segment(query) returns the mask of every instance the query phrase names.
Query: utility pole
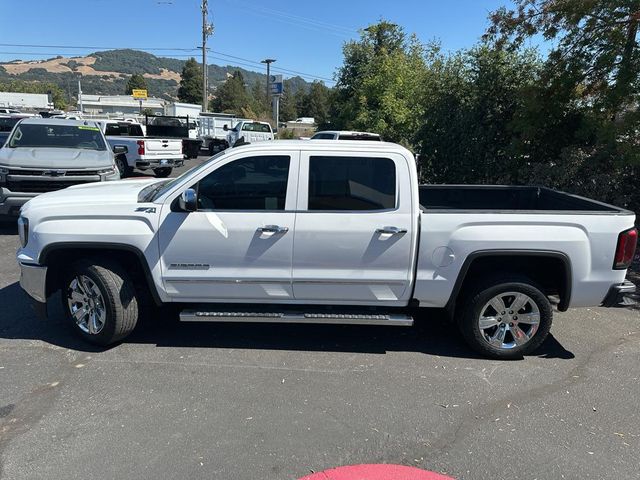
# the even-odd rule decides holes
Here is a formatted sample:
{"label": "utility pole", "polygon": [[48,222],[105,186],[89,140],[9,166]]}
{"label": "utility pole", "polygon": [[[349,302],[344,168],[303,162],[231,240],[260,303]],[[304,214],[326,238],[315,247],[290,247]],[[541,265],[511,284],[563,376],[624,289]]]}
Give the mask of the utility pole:
{"label": "utility pole", "polygon": [[201,8],[202,10],[202,57],[203,79],[203,88],[202,111],[206,113],[208,106],[208,72],[206,56],[207,46],[207,39],[213,32],[213,25],[207,22],[208,12],[208,0],[202,0]]}
{"label": "utility pole", "polygon": [[275,59],[268,58],[263,60],[260,62],[266,64],[267,74],[266,86],[266,90],[267,100],[270,106],[271,106],[272,102],[271,101],[270,80],[270,64],[276,62],[276,59]]}
{"label": "utility pole", "polygon": [[79,77],[78,82],[78,99],[80,111],[82,114],[83,110],[83,103],[81,85],[81,81]]}

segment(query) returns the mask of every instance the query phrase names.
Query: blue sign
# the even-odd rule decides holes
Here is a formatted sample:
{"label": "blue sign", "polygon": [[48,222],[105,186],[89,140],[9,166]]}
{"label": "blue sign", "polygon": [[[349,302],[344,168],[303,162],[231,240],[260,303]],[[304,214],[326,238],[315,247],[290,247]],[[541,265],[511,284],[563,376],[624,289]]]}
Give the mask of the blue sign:
{"label": "blue sign", "polygon": [[281,75],[271,75],[269,79],[270,81],[270,91],[272,95],[282,95],[283,93],[283,76]]}

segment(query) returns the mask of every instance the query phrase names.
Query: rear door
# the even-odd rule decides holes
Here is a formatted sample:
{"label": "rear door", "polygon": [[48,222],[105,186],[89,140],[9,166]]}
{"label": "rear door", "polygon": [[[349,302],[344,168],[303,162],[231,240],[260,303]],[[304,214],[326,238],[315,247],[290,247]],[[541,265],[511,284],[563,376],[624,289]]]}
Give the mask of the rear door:
{"label": "rear door", "polygon": [[413,268],[417,218],[412,215],[411,180],[406,158],[395,153],[318,153],[302,152],[293,259],[293,289],[296,300],[312,301],[317,303],[368,304],[399,305],[405,303],[411,293],[411,279]]}

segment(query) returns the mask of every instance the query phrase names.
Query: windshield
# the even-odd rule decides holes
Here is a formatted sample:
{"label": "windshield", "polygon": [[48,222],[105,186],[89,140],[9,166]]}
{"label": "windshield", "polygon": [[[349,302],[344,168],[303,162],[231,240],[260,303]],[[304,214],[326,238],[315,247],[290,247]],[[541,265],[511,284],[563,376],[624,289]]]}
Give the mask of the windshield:
{"label": "windshield", "polygon": [[196,175],[199,172],[221,157],[225,155],[226,151],[222,151],[220,152],[198,166],[185,172],[176,178],[162,182],[155,183],[144,188],[140,193],[138,197],[139,202],[148,202],[153,201],[158,198],[188,177]]}
{"label": "windshield", "polygon": [[20,119],[21,118],[10,118],[12,117],[6,118],[0,118],[0,132],[10,132],[15,125]]}
{"label": "windshield", "polygon": [[66,148],[101,151],[107,150],[102,134],[96,126],[80,125],[32,124],[20,124],[16,128],[13,134],[7,144],[8,148],[31,148],[35,147],[54,148]]}

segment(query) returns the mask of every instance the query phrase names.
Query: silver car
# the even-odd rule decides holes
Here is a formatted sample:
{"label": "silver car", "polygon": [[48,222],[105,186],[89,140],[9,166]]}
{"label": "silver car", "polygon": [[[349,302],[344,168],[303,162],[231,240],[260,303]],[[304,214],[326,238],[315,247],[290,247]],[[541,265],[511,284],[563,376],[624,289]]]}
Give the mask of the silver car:
{"label": "silver car", "polygon": [[31,198],[41,193],[62,189],[72,185],[120,179],[120,174],[115,165],[114,154],[124,153],[125,147],[115,146],[111,150],[100,129],[91,121],[59,119],[25,118],[16,124],[4,145],[0,149],[0,216],[18,215],[21,206]]}

